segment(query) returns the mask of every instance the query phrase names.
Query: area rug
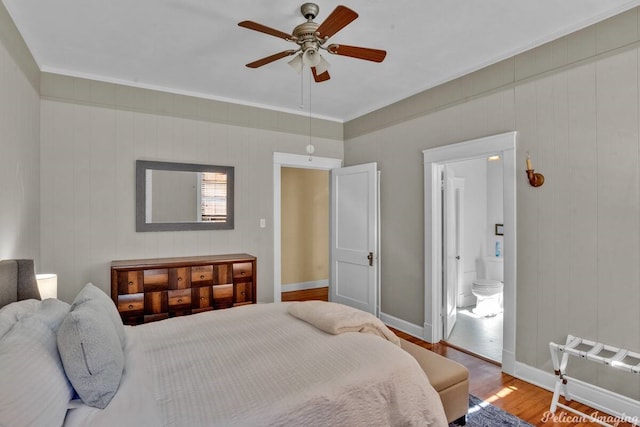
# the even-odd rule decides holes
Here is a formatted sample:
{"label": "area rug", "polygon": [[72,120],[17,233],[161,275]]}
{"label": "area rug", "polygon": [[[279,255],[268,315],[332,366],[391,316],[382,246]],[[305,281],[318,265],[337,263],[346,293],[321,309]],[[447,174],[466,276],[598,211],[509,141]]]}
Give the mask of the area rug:
{"label": "area rug", "polygon": [[[469,411],[467,415],[466,427],[492,427],[496,426],[517,427],[532,426],[532,425],[511,414],[472,395],[469,395]],[[456,427],[453,423],[449,426]]]}

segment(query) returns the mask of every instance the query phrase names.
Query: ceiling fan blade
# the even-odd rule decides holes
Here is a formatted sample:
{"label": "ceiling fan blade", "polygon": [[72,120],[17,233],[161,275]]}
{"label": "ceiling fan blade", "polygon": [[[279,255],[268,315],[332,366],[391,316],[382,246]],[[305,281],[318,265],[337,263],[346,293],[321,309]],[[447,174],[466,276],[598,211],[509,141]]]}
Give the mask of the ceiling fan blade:
{"label": "ceiling fan blade", "polygon": [[338,5],[334,10],[317,29],[316,32],[319,33],[319,38],[324,39],[329,38],[335,34],[358,17],[358,14],[354,11],[344,6]]}
{"label": "ceiling fan blade", "polygon": [[330,79],[330,76],[327,70],[322,73],[320,74],[317,73],[316,68],[317,67],[311,67],[312,72],[315,82],[319,82],[318,83],[326,81]]}
{"label": "ceiling fan blade", "polygon": [[382,50],[367,48],[352,46],[336,44],[332,44],[327,47],[327,51],[333,54],[345,56],[376,62],[381,62],[385,59],[386,55],[386,51]]}
{"label": "ceiling fan blade", "polygon": [[257,68],[275,61],[280,59],[294,54],[297,50],[286,50],[260,59],[250,63],[246,64],[247,67],[252,68]]}
{"label": "ceiling fan blade", "polygon": [[287,40],[291,40],[291,35],[278,30],[263,25],[252,21],[243,21],[237,24],[239,26],[256,31],[260,32],[280,38]]}

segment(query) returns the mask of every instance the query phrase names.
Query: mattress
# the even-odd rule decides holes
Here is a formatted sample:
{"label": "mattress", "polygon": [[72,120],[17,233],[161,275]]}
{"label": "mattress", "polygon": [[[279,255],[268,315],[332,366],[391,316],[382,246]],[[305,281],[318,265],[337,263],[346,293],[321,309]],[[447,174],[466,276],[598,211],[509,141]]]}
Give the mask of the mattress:
{"label": "mattress", "polygon": [[126,328],[125,369],[118,392],[108,406],[102,410],[82,405],[68,412],[65,426],[232,426],[394,426],[447,426],[446,419],[439,396],[414,358],[392,343],[374,335],[352,332],[336,335],[326,333],[288,314],[287,303],[252,305],[192,315]]}

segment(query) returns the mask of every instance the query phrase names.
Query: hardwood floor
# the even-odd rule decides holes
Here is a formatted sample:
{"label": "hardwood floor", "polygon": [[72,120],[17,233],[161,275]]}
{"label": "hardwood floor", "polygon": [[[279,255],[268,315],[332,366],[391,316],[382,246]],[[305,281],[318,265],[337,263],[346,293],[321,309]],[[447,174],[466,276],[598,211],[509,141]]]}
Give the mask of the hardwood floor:
{"label": "hardwood floor", "polygon": [[324,287],[322,288],[318,288],[298,291],[282,292],[281,295],[281,299],[283,302],[292,301],[320,300],[328,301],[328,287]]}
{"label": "hardwood floor", "polygon": [[[430,344],[402,332],[394,329],[395,333],[400,337],[458,362],[466,366],[470,374],[470,393],[536,426],[578,427],[598,425],[581,419],[573,414],[558,408],[554,416],[563,418],[548,419],[548,411],[552,396],[551,392],[501,372],[500,366],[468,354],[443,344]],[[596,410],[576,402],[571,402],[567,405],[587,414],[595,414]],[[616,425],[632,427],[632,424],[621,422]],[[615,424],[616,420],[607,420],[608,423]],[[599,412],[595,416],[606,416]],[[561,403],[568,404],[562,400]],[[572,422],[574,420],[583,422]]]}
{"label": "hardwood floor", "polygon": [[[391,328],[400,337],[458,362],[467,367],[470,374],[470,393],[536,426],[563,427],[580,427],[598,425],[586,420],[580,420],[578,416],[558,408],[555,414],[556,419],[548,419],[548,411],[552,396],[551,392],[501,372],[501,368],[497,364],[490,362],[443,344],[430,344],[400,331]],[[291,301],[315,299],[328,301],[327,288],[322,288],[305,291],[298,291],[282,293],[282,301]],[[569,402],[569,406],[584,413],[600,417],[606,415],[578,402]],[[604,421],[620,426],[631,427],[633,424],[620,422],[614,419]],[[561,403],[567,403],[561,399]]]}

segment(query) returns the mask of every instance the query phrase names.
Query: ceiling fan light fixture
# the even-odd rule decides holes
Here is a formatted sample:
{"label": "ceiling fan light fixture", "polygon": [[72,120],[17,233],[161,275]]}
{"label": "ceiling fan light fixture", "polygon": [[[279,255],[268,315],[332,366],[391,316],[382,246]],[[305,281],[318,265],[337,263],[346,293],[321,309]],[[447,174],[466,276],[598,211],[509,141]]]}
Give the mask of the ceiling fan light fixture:
{"label": "ceiling fan light fixture", "polygon": [[311,67],[317,67],[321,60],[322,59],[319,53],[314,49],[308,49],[304,51],[303,57],[303,61],[304,65]]}
{"label": "ceiling fan light fixture", "polygon": [[375,62],[382,62],[387,54],[384,50],[337,44],[324,45],[329,39],[359,16],[356,12],[343,5],[338,5],[320,25],[314,21],[320,9],[315,3],[304,3],[300,10],[306,21],[296,26],[290,34],[261,24],[253,21],[243,21],[237,24],[247,29],[273,36],[298,45],[297,50],[289,49],[246,64],[250,68],[258,68],[288,56],[295,56],[287,63],[300,74],[306,66],[310,68],[315,82],[319,83],[329,80],[330,76],[328,72],[329,64],[320,54],[321,49],[327,51],[331,54],[338,55]]}
{"label": "ceiling fan light fixture", "polygon": [[301,73],[303,68],[303,63],[302,54],[296,54],[292,60],[287,63],[295,70],[299,73]]}
{"label": "ceiling fan light fixture", "polygon": [[323,58],[320,54],[317,55],[320,59],[317,66],[316,64],[316,71],[318,74],[322,74],[328,71],[329,67],[330,67],[330,63]]}

